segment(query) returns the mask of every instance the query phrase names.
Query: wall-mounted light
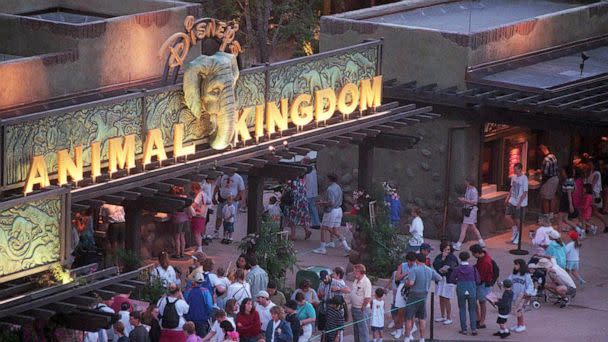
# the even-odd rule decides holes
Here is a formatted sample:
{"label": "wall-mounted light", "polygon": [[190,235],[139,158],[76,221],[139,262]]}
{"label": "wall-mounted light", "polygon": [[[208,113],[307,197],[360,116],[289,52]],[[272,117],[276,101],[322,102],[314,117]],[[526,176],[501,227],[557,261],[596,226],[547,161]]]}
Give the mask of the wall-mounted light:
{"label": "wall-mounted light", "polygon": [[269,153],[270,152],[274,155],[276,151],[276,150],[274,146],[270,145],[271,146],[268,146]]}
{"label": "wall-mounted light", "polygon": [[283,140],[282,145],[283,143],[283,147],[287,150],[289,150],[288,142],[287,140]]}

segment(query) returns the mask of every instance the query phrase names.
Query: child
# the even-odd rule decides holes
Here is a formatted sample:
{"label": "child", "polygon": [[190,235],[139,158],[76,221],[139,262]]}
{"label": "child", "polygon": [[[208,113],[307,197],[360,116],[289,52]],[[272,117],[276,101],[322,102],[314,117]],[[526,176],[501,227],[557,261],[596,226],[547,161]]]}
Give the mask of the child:
{"label": "child", "polygon": [[220,243],[226,244],[230,244],[233,242],[232,235],[234,231],[234,225],[236,214],[236,208],[234,204],[234,196],[228,196],[227,201],[223,208],[222,213],[224,219],[223,222],[224,233],[224,237]]}
{"label": "child", "polygon": [[460,265],[454,268],[448,279],[448,283],[456,283],[456,292],[458,301],[460,321],[460,334],[467,335],[467,325],[466,316],[468,310],[471,332],[473,336],[477,336],[477,299],[477,286],[481,283],[479,274],[476,268],[470,265],[468,261],[470,257],[469,252],[464,251],[459,253]]}
{"label": "child", "polygon": [[117,321],[114,325],[115,337],[117,337],[116,341],[119,342],[129,342],[128,334],[125,332],[125,328],[124,324],[120,321]]}
{"label": "child", "polygon": [[515,259],[514,264],[513,273],[507,278],[513,282],[513,299],[514,311],[517,318],[517,325],[510,328],[510,331],[521,332],[527,330],[524,322],[524,305],[530,296],[534,295],[536,290],[530,274],[528,271],[527,263],[522,259]]}
{"label": "child", "polygon": [[510,279],[506,279],[502,282],[504,290],[501,299],[493,303],[498,309],[498,314],[497,323],[499,326],[499,331],[493,334],[495,336],[499,336],[502,338],[507,338],[510,334],[509,329],[506,328],[507,319],[511,311],[512,304],[513,298],[513,293],[512,288],[513,284]]}
{"label": "child", "polygon": [[[329,300],[327,309],[326,314],[326,325],[325,342],[336,342],[341,341],[341,336],[343,332],[343,327],[347,319],[347,311],[346,305],[342,296],[335,296]],[[335,330],[339,328],[342,329]]]}
{"label": "child", "polygon": [[220,328],[224,331],[225,339],[224,341],[239,341],[239,336],[238,332],[236,332],[232,323],[227,320],[220,323]]}
{"label": "child", "polygon": [[372,302],[371,326],[371,330],[373,334],[373,342],[382,342],[383,338],[384,320],[384,302],[383,298],[384,294],[384,290],[381,288],[377,288],[375,291],[375,297]]}
{"label": "child", "polygon": [[591,184],[584,184],[584,193],[582,198],[580,211],[581,219],[581,224],[588,235],[590,233],[595,234],[597,227],[591,224],[590,221],[592,215],[593,195],[593,189]]}
{"label": "child", "polygon": [[571,276],[579,282],[581,286],[585,284],[585,281],[582,277],[578,271],[579,269],[579,262],[580,260],[579,251],[581,244],[578,233],[575,231],[569,231],[568,235],[571,240],[566,246],[566,269]]}
{"label": "child", "polygon": [[560,233],[554,230],[549,233],[549,239],[551,240],[545,251],[545,255],[547,255],[549,259],[552,257],[556,260],[557,264],[563,269],[566,269],[566,249],[562,240]]}
{"label": "child", "polygon": [[188,321],[183,325],[183,329],[186,333],[188,338],[184,341],[186,342],[202,342],[202,338],[196,335],[196,331],[194,322],[190,321]]}
{"label": "child", "polygon": [[234,322],[236,322],[236,317],[239,309],[238,306],[238,302],[235,298],[231,298],[227,300],[226,300],[224,309],[226,313],[228,319],[229,319]]}
{"label": "child", "polygon": [[277,199],[274,195],[269,198],[269,204],[266,210],[266,214],[270,217],[270,221],[275,223],[280,224],[282,213]]}

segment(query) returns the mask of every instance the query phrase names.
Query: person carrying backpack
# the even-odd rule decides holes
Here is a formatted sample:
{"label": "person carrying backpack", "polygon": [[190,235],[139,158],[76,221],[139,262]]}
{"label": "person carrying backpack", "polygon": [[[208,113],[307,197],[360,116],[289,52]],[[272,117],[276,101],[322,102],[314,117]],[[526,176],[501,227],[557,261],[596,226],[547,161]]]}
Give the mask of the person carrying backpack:
{"label": "person carrying backpack", "polygon": [[195,283],[193,287],[186,296],[186,301],[189,306],[189,311],[184,317],[186,320],[194,322],[195,325],[196,335],[202,338],[206,336],[209,330],[209,318],[213,309],[212,291],[204,284],[210,282],[209,277],[205,277],[205,273],[197,273],[195,276]]}
{"label": "person carrying backpack", "polygon": [[160,298],[157,304],[159,310],[159,314],[161,330],[160,341],[163,342],[185,342],[186,336],[183,332],[183,326],[186,321],[184,317],[189,311],[190,307],[184,299],[179,287],[176,284],[172,283],[168,285],[168,290],[166,295]]}
{"label": "person carrying backpack", "polygon": [[486,328],[485,322],[486,314],[486,297],[491,291],[499,276],[499,269],[496,263],[487,252],[480,244],[474,244],[469,249],[471,253],[477,260],[475,266],[480,276],[481,283],[477,289],[477,299],[479,306],[477,316],[477,328],[482,329]]}

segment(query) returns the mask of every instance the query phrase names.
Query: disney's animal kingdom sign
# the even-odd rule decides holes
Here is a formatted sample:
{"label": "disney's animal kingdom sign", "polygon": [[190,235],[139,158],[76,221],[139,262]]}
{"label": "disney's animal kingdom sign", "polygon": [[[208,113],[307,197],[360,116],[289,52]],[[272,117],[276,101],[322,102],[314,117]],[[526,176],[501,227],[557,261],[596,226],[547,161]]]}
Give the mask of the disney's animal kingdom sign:
{"label": "disney's animal kingdom sign", "polygon": [[[244,92],[249,83],[239,80],[240,73],[235,55],[240,51],[240,46],[234,39],[234,33],[239,27],[208,19],[195,20],[188,16],[185,26],[186,32],[171,36],[161,49],[161,58],[165,59],[168,69],[185,65],[182,100],[183,106],[178,117],[167,129],[165,120],[157,120],[154,126],[147,125],[143,135],[135,133],[119,135],[96,134],[108,138],[89,141],[41,154],[32,154],[25,179],[23,193],[30,193],[37,187],[43,188],[51,185],[51,174],[56,171],[56,185],[64,185],[71,181],[77,183],[83,179],[88,170],[93,183],[103,172],[111,177],[120,170],[129,170],[140,164],[144,169],[151,163],[167,159],[170,152],[176,158],[194,154],[196,145],[192,136],[192,126],[203,121],[210,122],[209,134],[195,138],[206,140],[213,149],[220,150],[279,132],[287,129],[291,126],[303,130],[313,122],[322,123],[330,119],[339,112],[344,120],[348,120],[353,112],[358,110],[362,113],[381,105],[382,76],[374,75],[376,52],[370,52],[367,59],[353,55],[343,62],[333,60],[325,65],[322,58],[309,62],[306,58],[298,60],[280,79],[273,73],[265,79],[275,77],[276,81],[267,86],[271,94],[253,101],[244,101],[236,96],[249,93]],[[196,42],[209,37],[221,41],[220,47],[232,52],[219,51],[210,56],[202,55],[186,64],[180,56]],[[289,73],[301,69],[305,62],[306,75],[290,77]],[[253,73],[247,71],[246,78],[252,78]],[[96,124],[97,132],[104,127]],[[285,89],[300,90],[290,92]]]}

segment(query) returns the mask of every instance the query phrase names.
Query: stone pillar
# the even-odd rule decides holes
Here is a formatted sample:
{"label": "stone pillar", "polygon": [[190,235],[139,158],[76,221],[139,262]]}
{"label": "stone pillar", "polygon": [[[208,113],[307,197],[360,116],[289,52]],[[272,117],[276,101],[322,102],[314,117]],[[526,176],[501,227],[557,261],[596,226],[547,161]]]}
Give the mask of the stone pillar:
{"label": "stone pillar", "polygon": [[136,201],[132,200],[127,200],[124,202],[126,234],[125,239],[125,249],[128,250],[134,251],[138,256],[141,255],[142,238],[141,237],[141,228],[143,215],[143,211],[141,207]]}
{"label": "stone pillar", "polygon": [[373,162],[374,158],[374,147],[372,143],[368,142],[364,142],[359,145],[358,175],[358,181],[359,189],[365,189],[368,193],[372,191],[373,181],[373,172],[374,166]]}
{"label": "stone pillar", "polygon": [[261,228],[262,216],[264,210],[263,206],[264,176],[250,174],[248,177],[248,195],[247,202],[248,206],[247,215],[247,234],[258,234]]}

